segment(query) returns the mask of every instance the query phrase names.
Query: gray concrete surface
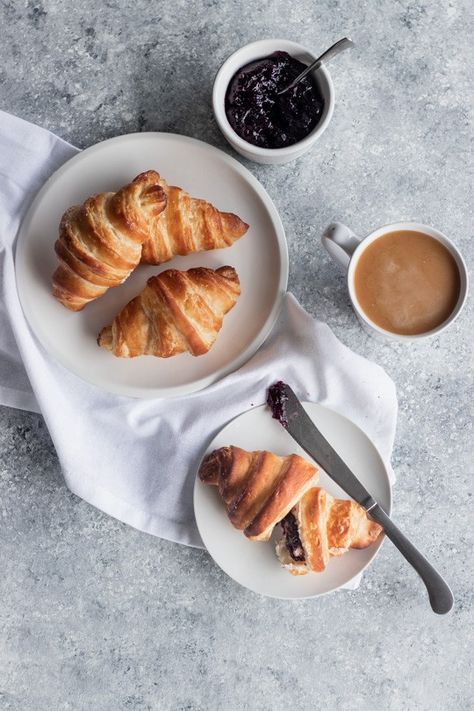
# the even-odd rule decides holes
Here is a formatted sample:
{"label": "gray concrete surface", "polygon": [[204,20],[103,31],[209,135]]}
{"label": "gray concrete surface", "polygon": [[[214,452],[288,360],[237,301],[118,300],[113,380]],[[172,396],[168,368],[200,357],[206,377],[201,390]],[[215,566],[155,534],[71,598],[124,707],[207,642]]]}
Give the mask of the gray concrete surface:
{"label": "gray concrete surface", "polygon": [[327,321],[344,343],[384,366],[398,385],[400,412],[393,462],[398,478],[395,494],[396,518],[451,581],[458,602],[452,616],[435,617],[414,574],[390,545],[385,545],[357,592],[342,592],[317,601],[290,603],[260,598],[234,585],[204,553],[149,537],[112,520],[70,494],[63,484],[55,453],[41,417],[4,408],[0,410],[0,709],[16,711],[93,710],[279,711],[285,709],[421,711],[474,709],[472,666],[473,620],[472,600],[473,352],[471,303],[455,326],[439,338],[409,347],[377,343],[360,330],[350,310],[342,276],[318,246],[322,226],[337,217],[361,233],[396,219],[411,218],[433,224],[455,240],[468,259],[472,258],[472,5],[470,0],[423,0],[247,2],[184,1],[24,2],[6,0],[0,4],[0,107],[44,126],[83,148],[112,135],[139,130],[168,130],[198,137],[229,151],[212,119],[210,96],[213,75],[226,55],[248,41],[273,35],[298,40],[318,51],[347,33],[358,45],[331,65],[338,100],[333,122],[313,152],[291,166],[276,168],[250,166],[274,198],[286,228],[291,258],[290,288],[310,312]]}

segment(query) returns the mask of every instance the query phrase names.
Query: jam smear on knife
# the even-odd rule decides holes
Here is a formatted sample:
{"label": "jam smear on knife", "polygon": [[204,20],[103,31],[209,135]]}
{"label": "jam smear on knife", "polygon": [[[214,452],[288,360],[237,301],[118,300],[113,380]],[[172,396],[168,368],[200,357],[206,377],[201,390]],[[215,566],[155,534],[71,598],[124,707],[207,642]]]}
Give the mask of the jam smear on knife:
{"label": "jam smear on knife", "polygon": [[279,381],[268,388],[267,401],[267,406],[271,409],[273,418],[278,420],[286,430],[288,427],[288,419],[286,409],[286,403],[288,399],[285,390],[285,384],[283,381]]}

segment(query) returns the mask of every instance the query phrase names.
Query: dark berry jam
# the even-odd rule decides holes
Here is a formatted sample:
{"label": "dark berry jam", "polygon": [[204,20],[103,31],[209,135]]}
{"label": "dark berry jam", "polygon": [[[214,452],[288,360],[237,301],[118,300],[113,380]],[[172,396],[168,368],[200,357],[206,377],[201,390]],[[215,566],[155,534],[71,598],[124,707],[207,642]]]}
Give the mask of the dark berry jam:
{"label": "dark berry jam", "polygon": [[281,524],[285,538],[288,551],[292,559],[296,561],[304,561],[305,559],[304,549],[303,549],[299,534],[297,522],[295,516],[290,512],[281,522]]}
{"label": "dark berry jam", "polygon": [[268,389],[267,400],[267,405],[272,411],[272,417],[280,422],[284,428],[288,428],[288,420],[286,410],[286,403],[288,399],[285,390],[285,385],[282,381],[278,381]]}
{"label": "dark berry jam", "polygon": [[274,149],[293,145],[305,137],[315,128],[321,117],[324,106],[324,100],[314,79],[309,75],[303,79],[292,89],[281,95],[277,92],[287,87],[307,66],[283,51],[278,51],[266,57],[252,62],[239,69],[230,82],[226,93],[225,108],[227,117],[234,131],[247,142],[260,147]]}

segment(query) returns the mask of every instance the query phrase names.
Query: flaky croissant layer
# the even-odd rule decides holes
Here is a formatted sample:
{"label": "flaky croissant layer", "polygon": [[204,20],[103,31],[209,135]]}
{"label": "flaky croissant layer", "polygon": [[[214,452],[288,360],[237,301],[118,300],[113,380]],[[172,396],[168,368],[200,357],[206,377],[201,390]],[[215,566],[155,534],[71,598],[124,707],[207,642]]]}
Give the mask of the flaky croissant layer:
{"label": "flaky croissant layer", "polygon": [[192,197],[182,188],[170,185],[160,176],[159,183],[167,198],[167,207],[153,231],[143,245],[141,259],[142,263],[157,265],[170,260],[175,256],[208,250],[220,249],[230,246],[247,232],[249,226],[235,214],[221,211],[206,200]]}
{"label": "flaky croissant layer", "polygon": [[318,469],[297,454],[282,457],[267,451],[257,451],[249,452],[238,447],[231,446],[213,450],[202,462],[198,475],[203,482],[217,487],[225,505],[231,523],[248,537],[254,540],[268,540],[274,528],[285,516],[309,487],[316,484],[318,477]]}
{"label": "flaky croissant layer", "polygon": [[62,217],[59,229],[59,236],[54,248],[59,259],[59,265],[53,276],[53,295],[65,306],[71,310],[78,311],[91,301],[101,296],[111,287],[118,286],[127,278],[140,261],[143,243],[155,232],[158,218],[166,207],[166,195],[159,183],[160,177],[155,171],[146,171],[116,192],[100,193],[89,198],[83,204],[69,208]]}
{"label": "flaky croissant layer", "polygon": [[133,357],[141,355],[152,355],[166,358],[187,351],[196,356],[207,353],[215,341],[223,323],[224,315],[235,305],[240,293],[240,285],[238,275],[233,267],[224,266],[216,270],[200,267],[183,272],[172,268],[148,279],[145,289],[122,309],[111,325],[104,328],[99,335],[97,344],[119,357]]}
{"label": "flaky croissant layer", "polygon": [[169,185],[155,170],[149,170],[139,175],[131,182],[115,193],[107,192],[92,196],[82,204],[69,208],[62,217],[55,249],[60,263],[53,276],[53,295],[66,307],[75,311],[81,310],[89,302],[103,295],[108,288],[120,285],[139,263],[160,264],[180,255],[230,246],[247,231],[248,225],[233,213],[222,212],[205,200],[194,198],[181,188]]}

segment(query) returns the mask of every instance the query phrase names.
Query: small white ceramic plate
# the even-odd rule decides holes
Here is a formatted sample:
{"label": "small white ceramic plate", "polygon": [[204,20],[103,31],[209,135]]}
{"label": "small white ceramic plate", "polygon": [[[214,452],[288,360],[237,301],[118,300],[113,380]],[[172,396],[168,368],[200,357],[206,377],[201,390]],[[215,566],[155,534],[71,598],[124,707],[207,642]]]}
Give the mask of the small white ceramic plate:
{"label": "small white ceramic plate", "polygon": [[[274,541],[280,534],[278,525],[269,543],[250,541],[229,522],[216,488],[203,484],[197,477],[194,490],[194,510],[199,531],[205,546],[216,563],[234,580],[250,590],[271,597],[286,599],[297,599],[315,597],[329,593],[347,584],[368,566],[382,545],[383,536],[365,550],[351,550],[342,556],[331,559],[325,571],[318,574],[311,573],[304,576],[294,576],[282,568],[276,556]],[[357,426],[342,415],[314,403],[304,403],[304,407],[313,421],[355,474],[388,513],[391,509],[391,489],[387,470],[375,446]],[[308,458],[306,454],[276,420],[272,419],[270,411],[265,405],[243,413],[228,424],[212,441],[207,452],[223,446],[234,445],[249,450],[268,450],[280,455],[295,453]],[[325,473],[321,473],[319,483],[333,495],[339,498],[349,498]]]}
{"label": "small white ceramic plate", "polygon": [[[58,170],[41,189],[24,219],[18,238],[16,254],[17,285],[23,309],[31,327],[48,352],[67,368],[85,380],[111,392],[141,398],[176,396],[201,389],[240,366],[256,351],[270,331],[277,317],[286,288],[288,275],[288,255],[283,226],[271,199],[256,178],[238,162],[221,151],[200,141],[174,134],[160,133],[141,133],[117,137],[96,145],[77,155]],[[234,212],[250,225],[248,233],[229,248],[179,257],[159,267],[139,266],[123,285],[113,289],[78,313],[70,312],[52,297],[51,278],[57,263],[53,248],[61,215],[69,206],[80,203],[93,193],[116,190],[143,171],[155,168],[169,183],[181,186],[194,196],[207,199],[224,211]],[[133,359],[119,359],[97,346],[96,339],[101,328],[110,323],[122,307],[143,289],[148,277],[170,268],[186,269],[196,266],[218,267],[227,264],[234,266],[239,274],[242,293],[235,307],[226,317],[216,342],[208,354],[199,357],[183,354],[167,359],[144,356]]]}

